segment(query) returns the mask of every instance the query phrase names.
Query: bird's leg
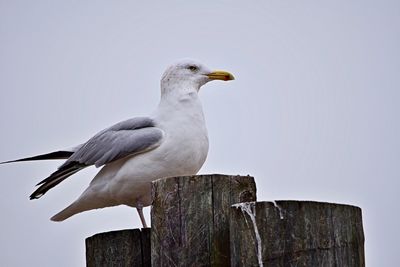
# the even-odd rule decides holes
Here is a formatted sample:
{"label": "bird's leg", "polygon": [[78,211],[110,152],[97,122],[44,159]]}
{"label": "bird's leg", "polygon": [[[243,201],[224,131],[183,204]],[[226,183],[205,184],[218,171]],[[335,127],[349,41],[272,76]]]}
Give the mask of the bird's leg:
{"label": "bird's leg", "polygon": [[147,226],[143,212],[143,204],[139,203],[136,206],[137,211],[141,220],[143,227],[143,228],[147,228]]}

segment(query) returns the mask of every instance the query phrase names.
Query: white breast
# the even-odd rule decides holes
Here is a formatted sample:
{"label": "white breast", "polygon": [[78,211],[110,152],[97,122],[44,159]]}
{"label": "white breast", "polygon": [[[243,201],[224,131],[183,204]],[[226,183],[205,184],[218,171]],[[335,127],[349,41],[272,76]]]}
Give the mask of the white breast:
{"label": "white breast", "polygon": [[197,94],[192,93],[181,98],[175,103],[164,106],[160,106],[155,119],[159,127],[165,131],[165,141],[160,149],[165,150],[166,161],[178,165],[177,175],[189,175],[197,173],[203,164],[207,156],[208,150],[208,136],[201,104]]}

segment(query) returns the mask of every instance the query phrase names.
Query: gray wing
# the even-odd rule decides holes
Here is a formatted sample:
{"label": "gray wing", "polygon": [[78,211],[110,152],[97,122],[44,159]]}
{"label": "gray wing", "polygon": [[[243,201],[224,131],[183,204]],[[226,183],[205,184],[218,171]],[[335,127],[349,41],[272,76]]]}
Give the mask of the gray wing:
{"label": "gray wing", "polygon": [[86,143],[69,158],[65,164],[69,164],[71,162],[75,162],[87,165],[94,165],[98,167],[124,157],[141,153],[153,149],[158,146],[163,136],[163,131],[155,127],[148,127],[136,129],[130,129],[130,121],[126,121],[126,123],[117,129],[111,128],[95,136]]}
{"label": "gray wing", "polygon": [[98,167],[103,165],[125,157],[139,154],[153,149],[159,146],[162,140],[164,133],[161,129],[157,128],[153,120],[145,117],[141,117],[124,121],[117,124],[100,132],[86,142],[73,153],[64,164],[59,167],[58,170],[39,183],[40,187],[30,196],[31,199],[38,198],[71,175],[91,165]]}

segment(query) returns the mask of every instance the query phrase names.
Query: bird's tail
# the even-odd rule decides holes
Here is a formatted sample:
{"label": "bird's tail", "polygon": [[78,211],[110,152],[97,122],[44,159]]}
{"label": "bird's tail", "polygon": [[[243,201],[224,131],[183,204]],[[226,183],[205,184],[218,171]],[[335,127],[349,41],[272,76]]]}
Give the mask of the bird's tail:
{"label": "bird's tail", "polygon": [[[122,204],[116,202],[111,199],[107,198],[103,195],[99,196],[99,194],[95,194],[95,199],[93,199],[93,195],[86,195],[87,191],[85,191],[79,198],[70,205],[58,213],[51,217],[51,220],[56,222],[63,221],[74,215],[85,211],[102,208],[114,206]],[[86,189],[89,190],[91,189]]]}
{"label": "bird's tail", "polygon": [[55,222],[63,221],[76,214],[81,212],[86,211],[80,207],[79,206],[76,201],[52,217],[51,218],[52,221],[57,221]]}

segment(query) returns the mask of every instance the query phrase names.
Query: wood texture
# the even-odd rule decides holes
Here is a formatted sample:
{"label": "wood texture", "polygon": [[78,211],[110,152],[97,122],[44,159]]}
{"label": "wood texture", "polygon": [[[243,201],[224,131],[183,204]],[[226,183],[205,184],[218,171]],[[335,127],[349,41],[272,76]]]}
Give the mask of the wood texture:
{"label": "wood texture", "polygon": [[[331,267],[335,266],[346,267],[365,267],[364,252],[364,237],[363,233],[361,209],[353,206],[336,204],[302,201],[277,201],[275,202],[242,203],[231,208],[230,230],[231,262],[231,266],[269,266],[273,267],[308,266]],[[256,214],[253,218],[249,214]]]}
{"label": "wood texture", "polygon": [[151,265],[151,228],[142,228],[141,231],[141,235],[142,255],[142,266],[145,267],[150,267]]}
{"label": "wood texture", "polygon": [[178,177],[156,180],[153,184],[153,204],[151,212],[152,223],[151,246],[152,267],[163,266],[229,266],[230,257],[229,242],[229,209],[232,204],[245,201],[256,201],[256,188],[253,177],[247,176],[205,175]]}
{"label": "wood texture", "polygon": [[150,255],[150,228],[146,228],[141,230],[139,229],[115,231],[97,234],[86,239],[86,263],[88,267],[115,267],[130,266],[147,267],[151,266]]}

